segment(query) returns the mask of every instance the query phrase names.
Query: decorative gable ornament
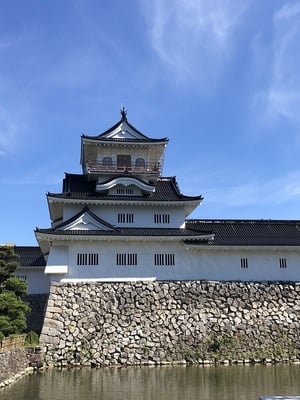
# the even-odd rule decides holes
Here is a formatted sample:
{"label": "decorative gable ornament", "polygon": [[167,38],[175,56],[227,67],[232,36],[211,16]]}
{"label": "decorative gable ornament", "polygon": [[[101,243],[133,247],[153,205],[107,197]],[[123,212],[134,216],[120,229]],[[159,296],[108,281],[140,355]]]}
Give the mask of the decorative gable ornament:
{"label": "decorative gable ornament", "polygon": [[93,231],[97,230],[98,231],[114,231],[115,229],[113,226],[100,218],[99,218],[88,209],[86,206],[82,211],[74,217],[57,227],[57,230],[64,231],[74,231],[78,230]]}
{"label": "decorative gable ornament", "polygon": [[96,190],[97,192],[101,192],[109,190],[119,185],[126,187],[130,186],[134,186],[146,193],[153,193],[155,190],[155,186],[146,183],[134,177],[118,177],[104,183],[98,183],[96,186]]}

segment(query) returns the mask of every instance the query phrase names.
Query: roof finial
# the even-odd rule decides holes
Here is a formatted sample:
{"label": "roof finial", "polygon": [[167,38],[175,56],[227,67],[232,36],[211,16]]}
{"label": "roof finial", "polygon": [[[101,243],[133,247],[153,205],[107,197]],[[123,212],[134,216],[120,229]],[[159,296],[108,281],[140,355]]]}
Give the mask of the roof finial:
{"label": "roof finial", "polygon": [[126,121],[127,119],[127,110],[124,108],[126,107],[122,107],[120,111],[121,113],[122,121]]}

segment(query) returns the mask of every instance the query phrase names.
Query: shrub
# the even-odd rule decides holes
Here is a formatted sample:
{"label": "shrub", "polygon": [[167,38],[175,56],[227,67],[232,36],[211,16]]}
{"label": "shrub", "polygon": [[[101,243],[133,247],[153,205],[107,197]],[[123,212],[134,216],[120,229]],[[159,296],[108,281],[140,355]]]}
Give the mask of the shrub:
{"label": "shrub", "polygon": [[36,332],[32,331],[31,331],[27,333],[25,340],[25,344],[29,346],[34,346],[38,345],[39,341],[39,336]]}

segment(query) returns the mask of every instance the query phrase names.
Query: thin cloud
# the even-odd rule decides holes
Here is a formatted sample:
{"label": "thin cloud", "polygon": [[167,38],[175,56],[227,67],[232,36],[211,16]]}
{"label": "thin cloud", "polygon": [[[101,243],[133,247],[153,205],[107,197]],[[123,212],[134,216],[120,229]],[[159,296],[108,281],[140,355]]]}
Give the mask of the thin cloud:
{"label": "thin cloud", "polygon": [[48,165],[43,167],[39,167],[39,169],[32,170],[29,169],[22,171],[24,173],[13,179],[9,178],[11,179],[3,178],[1,182],[2,184],[19,186],[34,185],[61,185],[61,174],[54,172],[49,171]]}
{"label": "thin cloud", "polygon": [[267,112],[270,117],[283,116],[293,123],[300,124],[300,116],[299,112],[300,102],[300,78],[299,74],[300,66],[300,4],[287,3],[274,15],[273,24],[274,33],[273,36],[273,63],[270,87],[266,96]]}
{"label": "thin cloud", "polygon": [[14,147],[15,145],[17,134],[19,130],[17,122],[9,111],[5,107],[0,107],[0,155],[4,155]]}
{"label": "thin cloud", "polygon": [[[237,176],[236,171],[227,170],[225,174],[216,173],[212,173],[206,176],[206,178],[194,176],[188,183],[189,187],[184,188],[184,193],[195,195],[195,188],[201,187],[201,192],[204,196],[204,204],[216,209],[220,208],[223,209],[245,208],[254,210],[258,207],[270,204],[281,207],[282,205],[300,201],[300,171],[293,171],[288,174],[279,176],[275,178],[268,180],[264,178],[248,175],[247,177],[240,175]],[[234,176],[234,180],[232,179],[225,180],[223,176]]]}
{"label": "thin cloud", "polygon": [[143,6],[144,14],[148,24],[151,44],[155,52],[164,66],[173,73],[176,79],[185,83],[190,80],[200,80],[203,85],[210,84],[216,81],[230,53],[233,31],[240,22],[249,2],[245,1],[218,0],[208,1],[188,0],[184,1],[178,0],[156,0],[150,3],[145,1],[140,2]]}

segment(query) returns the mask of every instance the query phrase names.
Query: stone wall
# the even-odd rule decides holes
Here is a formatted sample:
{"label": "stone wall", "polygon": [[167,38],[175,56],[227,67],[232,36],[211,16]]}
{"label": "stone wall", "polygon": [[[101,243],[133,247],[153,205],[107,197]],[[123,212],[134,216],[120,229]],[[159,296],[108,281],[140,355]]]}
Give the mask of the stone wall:
{"label": "stone wall", "polygon": [[0,388],[8,385],[12,383],[24,375],[30,373],[39,368],[43,367],[42,357],[41,352],[39,348],[26,348],[22,348],[6,351],[0,350]]}
{"label": "stone wall", "polygon": [[190,281],[186,282],[143,282],[79,284],[56,283],[52,285],[40,342],[47,363],[63,366],[74,365],[86,365],[95,366],[119,364],[124,365],[157,364],[176,362],[208,363],[219,362],[257,362],[296,361],[300,359],[299,339],[300,335],[300,283],[268,283]]}

